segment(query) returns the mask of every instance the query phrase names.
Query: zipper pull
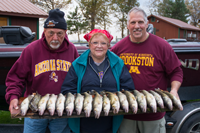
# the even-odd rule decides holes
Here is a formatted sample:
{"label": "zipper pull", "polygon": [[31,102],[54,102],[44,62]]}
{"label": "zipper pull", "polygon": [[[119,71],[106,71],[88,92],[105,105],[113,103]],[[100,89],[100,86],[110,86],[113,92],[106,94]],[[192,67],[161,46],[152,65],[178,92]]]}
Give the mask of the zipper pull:
{"label": "zipper pull", "polygon": [[102,79],[100,79],[100,89],[102,86]]}

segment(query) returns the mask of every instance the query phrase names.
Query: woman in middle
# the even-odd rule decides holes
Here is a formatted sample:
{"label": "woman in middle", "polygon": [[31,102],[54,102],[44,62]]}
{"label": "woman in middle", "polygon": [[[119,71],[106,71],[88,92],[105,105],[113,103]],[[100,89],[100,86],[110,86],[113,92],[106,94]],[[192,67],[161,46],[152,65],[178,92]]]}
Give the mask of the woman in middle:
{"label": "woman in middle", "polygon": [[[74,93],[81,93],[89,91],[94,90],[100,93],[101,91],[106,90],[104,91],[114,92],[121,91],[121,89],[128,90],[134,90],[134,84],[128,70],[124,64],[122,59],[121,59],[116,55],[107,49],[110,47],[110,43],[113,38],[113,36],[105,30],[95,29],[88,33],[84,37],[88,42],[90,48],[86,51],[78,58],[73,62],[65,79],[61,88],[61,93],[66,94],[69,92]],[[122,114],[117,116],[100,116],[99,120],[93,117],[85,118],[69,118],[68,121],[70,127],[73,132],[78,133],[116,133],[120,125],[123,118]]]}

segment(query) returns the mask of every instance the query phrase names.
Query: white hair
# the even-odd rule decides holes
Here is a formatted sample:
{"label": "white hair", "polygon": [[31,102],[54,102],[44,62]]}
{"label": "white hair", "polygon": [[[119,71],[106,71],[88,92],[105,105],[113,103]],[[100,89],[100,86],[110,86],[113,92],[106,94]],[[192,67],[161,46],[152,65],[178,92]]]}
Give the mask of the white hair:
{"label": "white hair", "polygon": [[144,10],[138,7],[133,7],[128,13],[127,21],[127,25],[129,25],[130,15],[130,13],[135,12],[133,13],[140,12],[143,14],[145,22],[146,24],[148,22],[147,15]]}

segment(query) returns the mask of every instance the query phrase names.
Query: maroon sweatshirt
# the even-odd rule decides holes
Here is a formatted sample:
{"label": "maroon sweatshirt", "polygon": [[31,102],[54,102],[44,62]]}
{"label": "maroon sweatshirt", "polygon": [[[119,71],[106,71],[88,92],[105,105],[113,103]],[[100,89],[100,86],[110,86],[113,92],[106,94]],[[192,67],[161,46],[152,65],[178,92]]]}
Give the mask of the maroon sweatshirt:
{"label": "maroon sweatshirt", "polygon": [[[111,50],[112,51],[116,54],[122,59],[124,60],[124,63],[127,67],[131,75],[134,82],[135,88],[137,90],[154,90],[155,88],[159,88],[165,90],[167,89],[168,81],[169,78],[170,82],[174,81],[178,81],[182,82],[183,77],[183,73],[181,67],[180,69],[181,64],[175,53],[170,45],[164,40],[163,39],[152,34],[149,34],[149,35],[148,39],[141,43],[137,44],[130,41],[129,36],[126,37],[113,46]],[[165,114],[165,112],[161,112],[163,113],[151,113],[132,115],[125,115],[124,118],[135,120],[148,121],[161,119]]]}
{"label": "maroon sweatshirt", "polygon": [[46,43],[46,40],[43,33],[42,38],[31,43],[24,49],[21,55],[12,67],[7,75],[6,82],[6,86],[7,86],[5,98],[8,104],[9,104],[11,100],[17,98],[18,100],[26,86],[26,90],[24,96],[25,97],[26,97],[30,94],[37,92],[43,96],[44,95],[48,93],[53,94],[59,94],[61,90],[61,86],[70,67],[72,62],[79,56],[77,50],[74,45],[70,42],[69,41],[67,35],[66,35],[64,40],[59,49],[55,50],[50,50]]}

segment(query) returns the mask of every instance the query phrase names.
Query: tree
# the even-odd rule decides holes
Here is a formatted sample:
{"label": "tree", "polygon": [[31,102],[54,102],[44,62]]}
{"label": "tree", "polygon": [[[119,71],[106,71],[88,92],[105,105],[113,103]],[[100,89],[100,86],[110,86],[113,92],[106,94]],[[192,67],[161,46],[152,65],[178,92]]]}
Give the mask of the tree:
{"label": "tree", "polygon": [[105,18],[101,17],[104,16],[104,17],[108,16],[104,6],[107,5],[109,5],[109,0],[76,0],[79,5],[80,9],[81,9],[82,13],[84,16],[89,22],[90,30],[91,30],[95,29],[95,25],[98,24],[102,24],[100,23],[105,22],[106,24]]}
{"label": "tree", "polygon": [[187,19],[189,15],[189,11],[186,6],[184,2],[184,0],[175,0],[175,2],[171,5],[173,6],[172,11],[171,19],[172,18],[177,19],[187,23],[189,21]]}
{"label": "tree", "polygon": [[158,4],[158,10],[157,8],[158,12],[159,15],[171,18],[171,17],[173,13],[173,1],[171,0],[163,0],[163,4],[162,2]]}
{"label": "tree", "polygon": [[191,20],[190,24],[196,26],[194,27],[199,27],[200,29],[200,1],[198,0],[186,0],[185,3],[187,7],[188,8],[190,13],[189,12]]}
{"label": "tree", "polygon": [[[159,15],[158,12],[159,14],[158,10],[158,7],[163,5],[159,4],[163,2],[162,0],[149,0],[149,3],[151,4],[148,5],[150,13],[152,14]],[[161,9],[162,9],[162,8],[161,7]]]}
{"label": "tree", "polygon": [[155,9],[150,11],[156,12],[156,14],[166,17],[177,19],[181,20],[182,21],[186,22],[188,21],[187,19],[189,12],[189,11],[186,7],[186,6],[184,2],[184,0],[161,0],[163,1],[159,0],[154,0],[150,1],[152,2],[151,4],[152,8],[156,8]]}
{"label": "tree", "polygon": [[110,6],[109,7],[108,3],[104,3],[104,6],[103,6],[101,11],[100,12],[101,19],[99,21],[98,25],[103,26],[103,29],[106,30],[107,30],[107,26],[109,26],[113,23],[112,22],[110,18],[111,13]]}
{"label": "tree", "polygon": [[82,13],[81,15],[78,11],[78,7],[76,7],[74,12],[69,12],[69,15],[67,15],[68,20],[67,21],[67,25],[68,33],[71,34],[76,34],[77,32],[78,36],[78,42],[80,42],[80,34],[85,33],[87,30],[88,32],[89,27],[88,29],[88,21],[83,18]]}
{"label": "tree", "polygon": [[71,3],[71,0],[61,0],[63,1],[57,0],[29,0],[30,2],[38,6],[46,12],[48,13],[50,10],[58,8],[60,9],[64,8],[69,4]]}
{"label": "tree", "polygon": [[[114,15],[118,20],[116,24],[121,26],[119,28],[121,31],[121,36],[123,39],[124,35],[124,31],[126,27],[127,23],[126,24],[127,20],[127,15],[130,9],[131,9],[135,6],[139,6],[139,2],[138,4],[137,0],[112,0],[112,4],[113,3],[112,9],[115,13],[115,15]],[[128,30],[127,33],[128,35]]]}

